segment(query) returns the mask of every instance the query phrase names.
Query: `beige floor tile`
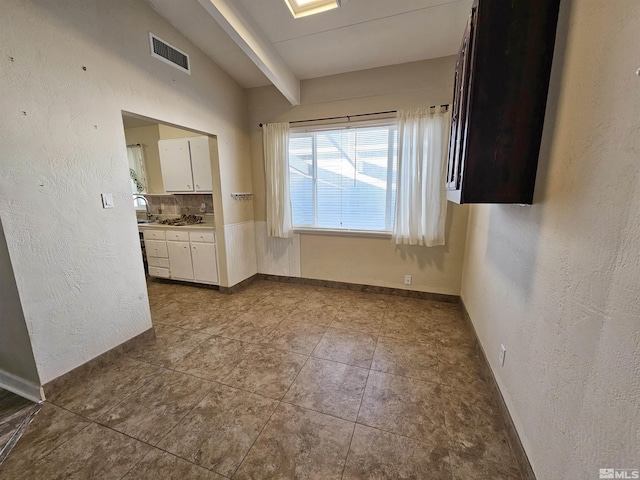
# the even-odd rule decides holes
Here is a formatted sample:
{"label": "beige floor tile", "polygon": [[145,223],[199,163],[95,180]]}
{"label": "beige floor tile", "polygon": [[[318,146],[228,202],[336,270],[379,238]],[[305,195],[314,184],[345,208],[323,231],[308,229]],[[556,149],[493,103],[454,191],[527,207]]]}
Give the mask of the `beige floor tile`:
{"label": "beige floor tile", "polygon": [[304,303],[298,305],[295,309],[291,311],[287,317],[288,322],[317,324],[316,325],[328,326],[336,316],[339,307],[329,306],[323,307],[322,309],[312,310],[305,310],[301,307]]}
{"label": "beige floor tile", "polygon": [[244,312],[248,311],[257,304],[261,303],[265,296],[253,294],[245,291],[226,295],[216,304],[218,308],[229,310],[234,310],[240,312]]}
{"label": "beige floor tile", "polygon": [[328,480],[340,480],[352,435],[354,424],[337,418],[283,403],[277,409],[249,452],[234,476],[234,480],[281,479]]}
{"label": "beige floor tile", "polygon": [[241,462],[277,406],[278,402],[264,397],[221,385],[216,385],[212,391],[160,442],[159,447],[192,462],[226,476],[231,476]]}
{"label": "beige floor tile", "polygon": [[466,389],[457,389],[443,386],[442,394],[446,401],[444,405],[444,413],[447,427],[451,440],[451,448],[462,454],[466,454],[502,465],[513,465],[515,460],[509,444],[507,434],[496,407],[485,388],[480,389],[476,386],[471,386]]}
{"label": "beige floor tile", "polygon": [[258,346],[243,360],[236,367],[229,375],[222,380],[224,384],[276,399],[281,399],[285,394],[303,366],[308,357],[303,355],[262,346]]}
{"label": "beige floor tile", "polygon": [[374,354],[377,340],[377,336],[364,333],[337,329],[329,328],[314,350],[312,355],[315,357],[335,361],[365,368],[369,368]]}
{"label": "beige floor tile", "polygon": [[252,349],[252,345],[228,338],[213,336],[199,345],[174,365],[175,370],[212,381],[220,381],[232,371],[242,359],[246,357]]}
{"label": "beige floor tile", "polygon": [[413,339],[429,335],[430,331],[434,328],[434,324],[431,320],[417,317],[410,313],[391,309],[385,313],[384,317],[381,323],[380,335],[400,339]]}
{"label": "beige floor tile", "polygon": [[432,445],[449,446],[449,437],[446,428],[441,395],[440,386],[420,380],[383,373],[372,370],[369,375],[358,417],[358,423],[412,438]]}
{"label": "beige floor tile", "polygon": [[453,480],[484,480],[488,479],[495,480],[525,480],[517,468],[511,468],[507,465],[499,465],[491,462],[485,461],[467,454],[464,454],[450,450],[449,455],[453,476]]}
{"label": "beige floor tile", "polygon": [[285,396],[284,401],[303,407],[352,421],[356,420],[368,376],[368,371],[358,367],[315,358],[310,358]]}
{"label": "beige floor tile", "polygon": [[174,364],[201,343],[211,336],[178,328],[162,325],[155,325],[156,337],[154,341],[148,342],[143,345],[139,345],[125,350],[126,355],[136,359],[167,368],[172,368]]}
{"label": "beige floor tile", "polygon": [[121,480],[223,480],[225,478],[211,471],[182,459],[166,452],[154,448]]}
{"label": "beige floor tile", "polygon": [[345,300],[344,296],[331,295],[331,291],[325,289],[321,291],[312,291],[298,307],[302,311],[314,311],[323,310],[329,308],[337,310],[344,304]]}
{"label": "beige floor tile", "polygon": [[150,300],[150,308],[152,321],[154,325],[161,324],[169,326],[177,326],[181,317],[182,307],[182,303],[175,301],[159,301],[151,302]]}
{"label": "beige floor tile", "polygon": [[99,421],[109,427],[143,441],[155,445],[190,411],[201,401],[212,388],[214,384],[205,380],[176,372],[166,371],[156,377],[102,416]]}
{"label": "beige floor tile", "polygon": [[97,478],[108,480],[119,480],[150,450],[150,446],[102,426],[93,423],[65,443],[55,449],[48,455],[26,470],[22,476],[14,480],[83,480]]}
{"label": "beige floor tile", "polygon": [[154,365],[127,357],[122,357],[114,363],[86,377],[82,381],[76,382],[60,392],[53,394],[47,399],[52,403],[85,417],[95,420],[136,390],[161,373],[163,369]]}
{"label": "beige floor tile", "polygon": [[308,291],[297,292],[295,291],[290,291],[286,292],[275,292],[271,295],[264,297],[259,305],[266,307],[285,308],[291,310],[299,304],[304,303],[305,299],[309,295]]}
{"label": "beige floor tile", "polygon": [[264,344],[280,350],[285,350],[305,355],[310,355],[313,350],[322,338],[322,337],[328,327],[312,324],[293,322],[285,320],[262,342]]}
{"label": "beige floor tile", "polygon": [[15,479],[30,466],[76,435],[90,424],[88,420],[45,401],[42,407],[10,454],[0,466],[0,479]]}
{"label": "beige floor tile", "polygon": [[367,334],[376,335],[379,333],[381,327],[383,316],[382,312],[375,311],[357,310],[359,311],[345,310],[344,311],[344,306],[336,315],[330,325],[331,328],[362,332]]}
{"label": "beige floor tile", "polygon": [[213,328],[207,329],[207,332],[217,335],[245,342],[257,344],[265,340],[271,333],[284,319],[286,315],[278,315],[265,311],[260,313],[243,313],[238,317],[221,325],[219,328]]}
{"label": "beige floor tile", "polygon": [[441,383],[438,359],[438,352],[432,343],[419,338],[409,339],[401,339],[380,336],[378,340],[372,364],[371,369],[387,373]]}
{"label": "beige floor tile", "polygon": [[448,458],[448,452],[443,447],[436,447],[407,438],[360,425],[356,425],[343,477],[344,480],[391,480],[404,479],[408,480],[447,479],[452,477]]}
{"label": "beige floor tile", "polygon": [[235,310],[232,310],[220,308],[216,305],[188,305],[179,312],[177,320],[171,323],[172,325],[184,329],[198,331],[201,333],[208,333],[206,329],[214,329],[219,325],[239,317],[241,313]]}

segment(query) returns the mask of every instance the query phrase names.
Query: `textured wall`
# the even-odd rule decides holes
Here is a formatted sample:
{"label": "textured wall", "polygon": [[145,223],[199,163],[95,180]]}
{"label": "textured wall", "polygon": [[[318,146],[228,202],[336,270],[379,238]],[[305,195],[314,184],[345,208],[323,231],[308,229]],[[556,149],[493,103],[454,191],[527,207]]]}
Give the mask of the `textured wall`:
{"label": "textured wall", "polygon": [[[289,121],[401,109],[450,103],[453,92],[453,76],[455,65],[455,56],[367,70],[302,81],[301,85],[302,105],[293,108],[272,86],[248,90],[249,124],[256,220],[266,220],[264,171],[260,122]],[[442,247],[395,246],[389,238],[371,238],[300,234],[300,265],[302,277],[459,295],[465,240],[468,208],[450,204],[447,222],[447,245]],[[404,285],[405,274],[413,275],[413,285]],[[282,257],[283,252],[273,251]]]}
{"label": "textured wall", "polygon": [[[0,121],[0,209],[27,325],[41,382],[45,383],[151,327],[151,323],[134,211],[131,204],[122,110],[216,135],[223,188],[244,188],[250,174],[244,92],[234,81],[141,0],[100,1],[8,0],[3,2],[0,23],[0,104],[3,112]],[[191,55],[192,75],[188,75],[149,56],[149,30]],[[103,210],[100,204],[100,192],[113,192],[115,209]],[[246,215],[228,199],[229,219]]]}
{"label": "textured wall", "polygon": [[[637,46],[640,27],[640,3],[635,0],[598,1],[584,0],[571,2],[563,1],[537,182],[534,206],[474,206],[470,215],[462,294],[539,480],[598,478],[599,467],[640,468],[640,247],[640,79],[635,73],[640,65]],[[500,342],[508,348],[505,365],[501,368],[497,360]]]}

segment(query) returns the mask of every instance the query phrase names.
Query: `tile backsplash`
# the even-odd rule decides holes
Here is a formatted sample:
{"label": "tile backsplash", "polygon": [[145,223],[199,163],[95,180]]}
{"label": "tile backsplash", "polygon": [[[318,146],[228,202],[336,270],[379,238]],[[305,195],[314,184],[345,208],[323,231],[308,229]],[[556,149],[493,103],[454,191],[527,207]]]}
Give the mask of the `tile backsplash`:
{"label": "tile backsplash", "polygon": [[145,195],[149,203],[150,213],[154,215],[174,215],[189,214],[202,215],[200,208],[201,204],[205,203],[205,214],[214,214],[212,194],[186,194],[174,195],[168,194],[166,195]]}

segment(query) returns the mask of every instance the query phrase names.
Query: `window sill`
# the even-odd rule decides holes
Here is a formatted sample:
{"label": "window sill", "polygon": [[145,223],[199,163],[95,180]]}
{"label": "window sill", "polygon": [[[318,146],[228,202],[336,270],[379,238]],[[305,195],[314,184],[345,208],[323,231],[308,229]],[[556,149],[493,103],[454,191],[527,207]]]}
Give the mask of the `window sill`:
{"label": "window sill", "polygon": [[294,234],[309,235],[336,236],[353,237],[377,238],[392,239],[392,233],[385,231],[376,231],[354,230],[331,229],[307,228],[299,227],[301,228],[294,228]]}

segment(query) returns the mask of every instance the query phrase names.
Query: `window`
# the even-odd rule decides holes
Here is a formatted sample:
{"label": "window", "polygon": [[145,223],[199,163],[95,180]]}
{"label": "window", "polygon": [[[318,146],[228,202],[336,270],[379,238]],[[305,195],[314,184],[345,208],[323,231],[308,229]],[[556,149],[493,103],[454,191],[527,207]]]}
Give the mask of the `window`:
{"label": "window", "polygon": [[340,128],[310,132],[298,132],[292,131],[289,144],[290,186],[293,222],[295,228],[308,228],[390,232],[393,228],[397,169],[397,133],[395,123],[371,126]]}

